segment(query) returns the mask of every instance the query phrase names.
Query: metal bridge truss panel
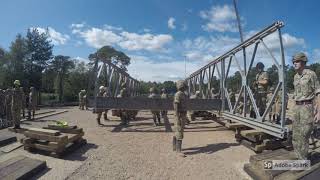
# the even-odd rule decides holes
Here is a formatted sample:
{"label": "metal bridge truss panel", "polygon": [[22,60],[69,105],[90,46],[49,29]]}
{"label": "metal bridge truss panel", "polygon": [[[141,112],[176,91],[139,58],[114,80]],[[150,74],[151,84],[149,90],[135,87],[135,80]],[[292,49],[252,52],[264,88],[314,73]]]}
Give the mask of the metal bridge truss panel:
{"label": "metal bridge truss panel", "polygon": [[[219,86],[220,91],[219,91],[222,102],[221,111],[221,115],[228,118],[264,132],[279,138],[284,138],[289,129],[285,126],[286,114],[286,103],[281,103],[280,124],[271,123],[266,120],[266,118],[276,97],[281,89],[281,102],[285,102],[286,88],[285,83],[285,60],[284,51],[281,33],[281,29],[284,25],[283,22],[278,21],[267,27],[229,51],[211,62],[197,71],[191,74],[186,80],[189,86],[189,94],[193,94],[198,90],[203,94],[203,98],[210,98],[211,88],[213,88],[214,73],[216,73],[220,81]],[[252,91],[248,83],[248,74],[251,68],[255,59],[258,48],[262,48],[272,60],[274,66],[276,66],[278,73],[278,82],[272,96],[271,101],[266,106],[265,112],[261,115],[259,114],[257,105]],[[236,67],[241,76],[241,86],[238,97],[233,106],[226,86],[226,81],[230,71],[231,63],[234,62]],[[280,59],[277,59],[264,41],[263,39],[276,32],[279,39],[280,52]],[[249,107],[249,101],[253,107],[253,111],[255,112],[256,118],[248,117],[246,109]],[[247,66],[247,55],[246,51],[249,47],[253,49],[252,56],[248,58],[249,62],[249,66]],[[243,99],[243,113],[241,114],[237,113],[236,110],[239,106],[242,97]],[[239,60],[236,56],[236,53],[243,51],[243,59]],[[204,77],[207,77],[206,82]]]}

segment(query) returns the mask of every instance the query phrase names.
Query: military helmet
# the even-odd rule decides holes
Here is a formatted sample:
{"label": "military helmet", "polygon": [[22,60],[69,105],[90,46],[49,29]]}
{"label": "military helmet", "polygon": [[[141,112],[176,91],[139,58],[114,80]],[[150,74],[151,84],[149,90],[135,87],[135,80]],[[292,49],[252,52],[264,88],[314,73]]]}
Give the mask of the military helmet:
{"label": "military helmet", "polygon": [[298,61],[302,61],[307,62],[308,60],[308,59],[305,53],[301,52],[300,52],[296,54],[295,54],[292,59],[292,62]]}
{"label": "military helmet", "polygon": [[183,80],[178,80],[176,84],[177,89],[179,90],[187,87],[186,82]]}
{"label": "military helmet", "polygon": [[19,86],[20,86],[20,81],[19,80],[15,80],[14,83],[14,85]]}
{"label": "military helmet", "polygon": [[256,64],[256,68],[260,69],[264,69],[265,66],[264,65],[262,62],[259,62]]}
{"label": "military helmet", "polygon": [[161,92],[165,93],[167,91],[165,90],[167,89],[163,88],[162,87]]}
{"label": "military helmet", "polygon": [[153,87],[152,86],[149,90],[150,93],[155,93],[155,88]]}
{"label": "military helmet", "polygon": [[[106,88],[104,86],[100,86],[99,89],[100,90],[104,90]],[[83,92],[82,90],[81,92]]]}

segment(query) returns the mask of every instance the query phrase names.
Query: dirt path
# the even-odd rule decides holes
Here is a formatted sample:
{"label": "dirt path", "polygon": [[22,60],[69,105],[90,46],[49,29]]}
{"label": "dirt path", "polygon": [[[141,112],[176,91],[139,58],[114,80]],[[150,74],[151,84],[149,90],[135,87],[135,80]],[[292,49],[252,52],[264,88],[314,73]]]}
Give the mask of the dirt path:
{"label": "dirt path", "polygon": [[[81,111],[76,108],[68,109],[69,112],[34,122],[26,122],[25,126],[41,127],[47,124],[51,124],[53,120],[57,120],[62,119],[67,121],[71,124],[76,124],[80,127],[84,128],[85,134],[88,144],[70,155],[65,157],[66,160],[57,159],[41,155],[28,153],[22,149],[16,150],[11,156],[15,154],[23,154],[34,158],[46,160],[49,169],[40,179],[127,179],[237,179],[250,179],[248,175],[242,170],[243,166],[254,152],[240,145],[235,141],[234,132],[227,130],[220,125],[212,121],[204,121],[197,120],[187,127],[183,144],[183,151],[188,156],[184,158],[177,156],[172,150],[172,133],[166,133],[163,126],[158,127],[154,127],[149,112],[139,112],[137,121],[131,122],[130,126],[124,128],[118,125],[120,122],[118,118],[112,116],[110,121],[103,121],[105,127],[98,127],[95,121],[95,115],[88,111]],[[168,118],[173,122],[173,117],[171,113]]]}

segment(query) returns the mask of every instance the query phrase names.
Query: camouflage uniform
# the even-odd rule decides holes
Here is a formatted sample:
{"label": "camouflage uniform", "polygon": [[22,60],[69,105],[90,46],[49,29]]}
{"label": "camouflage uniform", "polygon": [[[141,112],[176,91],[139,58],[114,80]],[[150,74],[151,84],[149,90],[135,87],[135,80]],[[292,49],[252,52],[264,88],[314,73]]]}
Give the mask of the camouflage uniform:
{"label": "camouflage uniform", "polygon": [[269,80],[268,73],[264,71],[260,72],[256,75],[256,80],[257,90],[255,94],[256,104],[258,108],[259,112],[259,113],[261,116],[264,112],[266,107],[266,103],[267,95],[268,84],[266,85],[260,84],[259,81],[264,80]]}
{"label": "camouflage uniform", "polygon": [[85,93],[85,90],[81,90],[79,94],[79,108],[82,110],[84,110],[85,101],[84,97]]}
{"label": "camouflage uniform", "polygon": [[17,79],[14,83],[15,86],[13,90],[12,91],[12,100],[11,104],[12,118],[14,126],[14,128],[20,128],[21,113],[22,105],[22,95],[21,91],[19,87],[20,85],[20,83]]}
{"label": "camouflage uniform", "polygon": [[87,111],[88,109],[88,100],[86,92],[83,97],[84,101],[84,106]]}
{"label": "camouflage uniform", "polygon": [[5,118],[5,91],[1,89],[0,90],[0,118],[3,119]]}
{"label": "camouflage uniform", "polygon": [[[163,118],[164,122],[168,121],[167,111],[163,110],[159,113],[161,113],[161,117]],[[161,99],[168,99],[168,94],[167,94],[165,89],[162,89]]]}
{"label": "camouflage uniform", "polygon": [[[270,108],[269,115],[269,120],[270,122],[274,122],[274,121],[276,118],[276,103],[278,99],[279,96],[278,95],[272,104]],[[270,88],[268,93],[267,96],[267,104],[268,106],[271,102],[273,94],[274,89],[272,88]]]}
{"label": "camouflage uniform", "polygon": [[[95,111],[97,114],[97,120],[96,118],[98,125],[101,125],[101,121],[100,121],[103,111],[104,113],[104,117],[105,121],[107,118],[107,112],[109,111],[101,109],[96,109]],[[99,91],[97,95],[97,97],[107,97],[108,92],[107,94],[106,89],[104,86],[100,86]]]}
{"label": "camouflage uniform", "polygon": [[[128,125],[129,123],[130,117],[130,113],[129,111],[124,109],[120,109],[120,113],[119,111],[120,115],[121,123],[123,125]],[[128,97],[130,96],[125,83],[122,83],[121,86],[120,94],[116,97],[124,98],[122,97]]]}
{"label": "camouflage uniform", "polygon": [[232,107],[233,107],[236,101],[236,97],[234,92],[233,92],[231,88],[229,91],[229,96],[231,103]]}
{"label": "camouflage uniform", "polygon": [[185,122],[187,117],[185,116],[187,115],[186,104],[187,97],[185,93],[184,92],[187,87],[185,81],[178,81],[177,84],[177,88],[178,92],[175,94],[174,99],[175,122],[175,135],[173,138],[173,150],[175,150],[179,153],[181,153],[182,140],[184,136],[183,134],[184,132],[184,128]]}
{"label": "camouflage uniform", "polygon": [[[105,92],[103,93],[103,97],[110,97],[110,95],[108,87],[105,87]],[[110,109],[105,109],[104,112],[104,120],[109,120],[107,116],[108,110]]]}
{"label": "camouflage uniform", "polygon": [[20,87],[22,104],[21,109],[22,107],[22,113],[24,119],[25,117],[25,113],[26,103],[26,99],[25,94],[23,88],[24,87]]}
{"label": "camouflage uniform", "polygon": [[[160,111],[154,110],[151,111],[153,117],[154,125],[157,126],[161,124],[160,117]],[[150,91],[149,99],[150,98],[154,99],[158,99],[160,98],[158,94],[156,94],[156,92],[154,88],[150,88],[149,92]],[[157,125],[157,121],[158,119],[158,123]]]}
{"label": "camouflage uniform", "polygon": [[[319,100],[320,87],[319,82],[316,75],[314,71],[307,69],[303,69],[301,74],[297,73],[294,77],[294,99],[296,103],[293,109],[294,115],[294,119],[292,129],[293,132],[292,137],[292,142],[294,149],[296,155],[298,159],[307,159],[308,157],[309,144],[309,140],[314,124],[314,108],[313,101],[317,95]],[[307,62],[307,57],[302,53],[298,53],[293,57],[293,61],[302,61]]]}
{"label": "camouflage uniform", "polygon": [[31,111],[32,113],[32,118],[34,119],[36,109],[37,105],[37,94],[34,87],[32,87],[30,88],[29,99],[29,108],[28,117],[29,115],[28,119],[31,119]]}
{"label": "camouflage uniform", "polygon": [[[188,117],[191,121],[195,121],[195,111],[190,110],[189,112],[188,110]],[[196,91],[194,95],[190,96],[190,99],[200,99],[201,98],[201,94],[200,91]]]}
{"label": "camouflage uniform", "polygon": [[6,112],[6,119],[5,126],[11,126],[12,124],[12,113],[11,109],[12,99],[12,91],[11,89],[7,89],[5,92],[5,100],[6,108],[5,106]]}

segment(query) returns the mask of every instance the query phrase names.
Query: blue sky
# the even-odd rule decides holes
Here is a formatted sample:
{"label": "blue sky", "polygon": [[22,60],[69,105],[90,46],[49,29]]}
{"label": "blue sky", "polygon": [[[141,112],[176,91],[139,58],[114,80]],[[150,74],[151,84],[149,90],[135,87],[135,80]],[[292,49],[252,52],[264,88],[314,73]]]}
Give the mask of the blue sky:
{"label": "blue sky", "polygon": [[[53,1],[45,0],[30,0],[26,1],[10,0],[2,0],[1,5],[0,18],[1,22],[0,35],[0,46],[7,49],[18,33],[25,34],[28,28],[33,27],[43,31],[47,28],[54,44],[54,54],[68,55],[79,60],[84,60],[98,48],[104,45],[111,45],[129,55],[132,61],[128,71],[132,76],[143,80],[153,80],[157,81],[174,80],[184,77],[184,55],[187,60],[187,74],[191,73],[240,42],[238,30],[236,24],[232,0],[200,1],[192,0],[139,0],[133,1],[125,0],[57,0]],[[320,2],[315,0],[304,1],[284,0],[280,1],[274,0],[238,0],[238,7],[245,36],[248,37],[277,20],[282,20],[285,24],[283,31],[285,42],[286,59],[288,63],[293,52],[303,51],[308,54],[312,62],[318,62],[320,58],[320,46],[319,42],[320,28],[318,21],[320,17],[319,8]]]}

